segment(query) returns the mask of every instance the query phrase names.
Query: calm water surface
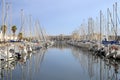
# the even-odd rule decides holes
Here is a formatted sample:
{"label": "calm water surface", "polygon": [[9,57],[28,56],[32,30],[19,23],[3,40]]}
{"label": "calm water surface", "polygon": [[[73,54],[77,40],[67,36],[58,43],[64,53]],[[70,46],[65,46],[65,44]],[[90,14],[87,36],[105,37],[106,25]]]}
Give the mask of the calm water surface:
{"label": "calm water surface", "polygon": [[23,61],[22,60],[16,61],[11,61],[4,63],[1,62],[0,80],[120,80],[120,68],[119,61],[117,62],[113,61],[115,60],[108,61],[110,60],[101,59],[92,55],[92,54],[85,50],[80,49],[66,45],[63,43],[58,43],[54,45],[54,46],[47,49],[41,49],[41,50],[27,55],[27,59]]}

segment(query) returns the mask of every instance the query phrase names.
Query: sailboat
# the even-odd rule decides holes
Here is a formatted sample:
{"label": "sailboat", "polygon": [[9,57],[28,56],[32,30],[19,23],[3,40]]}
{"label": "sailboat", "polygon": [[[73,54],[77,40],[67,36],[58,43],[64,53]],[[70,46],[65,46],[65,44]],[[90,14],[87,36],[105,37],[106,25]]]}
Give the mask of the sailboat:
{"label": "sailboat", "polygon": [[[117,15],[117,2],[115,3],[115,9],[113,5],[113,11],[115,11],[116,15],[115,16],[116,18],[115,19],[116,21],[115,22],[111,19],[111,21],[113,25],[113,31],[114,31],[115,37],[114,39],[115,39],[115,41],[111,41],[110,43],[113,44],[110,46],[109,52],[107,54],[108,59],[109,57],[112,57],[116,59],[120,59],[120,47],[118,46],[119,43],[117,39],[118,37],[117,37],[117,30],[118,28],[117,27],[119,27],[117,26],[117,22],[119,22],[117,21],[118,20],[118,15]],[[110,15],[111,16],[111,14]],[[109,10],[109,9],[108,9]],[[109,12],[110,12],[110,11]],[[114,16],[114,15],[113,16]]]}

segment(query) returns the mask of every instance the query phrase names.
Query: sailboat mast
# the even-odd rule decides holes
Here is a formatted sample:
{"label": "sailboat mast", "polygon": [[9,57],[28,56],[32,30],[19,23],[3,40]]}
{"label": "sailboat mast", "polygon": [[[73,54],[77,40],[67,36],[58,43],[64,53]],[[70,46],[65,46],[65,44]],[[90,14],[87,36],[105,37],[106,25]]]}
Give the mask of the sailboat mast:
{"label": "sailboat mast", "polygon": [[107,10],[107,40],[109,40],[109,7]]}
{"label": "sailboat mast", "polygon": [[[4,24],[5,23],[8,29],[8,35],[10,30],[9,21],[9,6],[10,8],[8,1],[5,6],[6,8],[6,12],[4,22],[5,20]],[[7,40],[7,37],[6,38]]]}
{"label": "sailboat mast", "polygon": [[41,37],[38,30],[37,20],[35,23],[35,28],[34,29],[35,35],[34,35],[36,38],[36,40],[41,40]]}
{"label": "sailboat mast", "polygon": [[4,25],[4,21],[5,13],[5,4],[4,0],[2,0],[2,25]]}
{"label": "sailboat mast", "polygon": [[42,29],[39,22],[38,21],[39,28],[42,35],[44,41],[46,41],[46,40],[43,33]]}
{"label": "sailboat mast", "polygon": [[117,39],[117,26],[118,28],[117,23],[117,1],[115,4],[115,12],[116,24],[116,33],[115,31],[116,35],[115,34],[116,37],[116,41]]}
{"label": "sailboat mast", "polygon": [[102,33],[101,35],[102,27],[102,11],[100,9],[100,41],[101,43],[101,39]]}
{"label": "sailboat mast", "polygon": [[30,27],[30,43],[32,38],[31,31],[31,14],[29,17],[30,21],[29,19]]}
{"label": "sailboat mast", "polygon": [[89,22],[88,20],[87,30],[88,34],[87,35],[87,39],[90,40],[89,35]]}
{"label": "sailboat mast", "polygon": [[[100,9],[100,47],[101,45],[101,39],[102,33],[101,35],[102,29],[102,11]],[[101,79],[102,77],[102,63],[100,59],[100,80],[103,80]]]}
{"label": "sailboat mast", "polygon": [[43,28],[44,36],[46,40],[48,40],[48,36],[46,32],[44,26]]}
{"label": "sailboat mast", "polygon": [[12,21],[12,4],[10,2],[10,38],[11,40],[11,35],[12,31],[11,33]]}
{"label": "sailboat mast", "polygon": [[43,40],[43,36],[39,26],[40,26],[38,22],[37,20],[35,24],[36,28],[35,31],[36,29],[35,33],[36,31],[36,35],[38,39],[39,40]]}
{"label": "sailboat mast", "polygon": [[23,27],[23,9],[21,9],[21,25],[20,32],[18,32],[24,34]]}
{"label": "sailboat mast", "polygon": [[[5,3],[4,0],[2,0],[2,27],[4,25],[4,17],[5,17]],[[2,36],[1,39],[2,41],[4,41],[4,36],[2,31]],[[3,29],[3,28],[2,28]],[[3,30],[2,30],[3,31]]]}

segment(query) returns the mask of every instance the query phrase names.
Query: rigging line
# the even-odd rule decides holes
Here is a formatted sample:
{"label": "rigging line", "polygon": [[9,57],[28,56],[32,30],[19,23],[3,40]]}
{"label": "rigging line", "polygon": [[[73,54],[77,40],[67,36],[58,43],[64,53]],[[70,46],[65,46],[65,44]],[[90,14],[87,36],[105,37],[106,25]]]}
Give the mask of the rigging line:
{"label": "rigging line", "polygon": [[[120,20],[117,12],[117,18],[120,25]],[[118,10],[119,12],[119,7]]]}
{"label": "rigging line", "polygon": [[108,7],[109,16],[110,14],[110,19],[112,24],[112,28],[115,34],[117,34],[116,30],[114,29],[114,25],[115,26],[113,21],[112,18],[111,12],[110,11]]}
{"label": "rigging line", "polygon": [[111,13],[109,9],[108,9],[110,17],[111,23],[112,21],[112,25],[114,28],[114,22],[113,22]]}
{"label": "rigging line", "polygon": [[4,21],[5,22],[8,16],[9,8],[10,7],[8,3],[6,3],[7,5],[6,6],[6,10],[5,14]]}
{"label": "rigging line", "polygon": [[117,16],[119,24],[120,24],[120,20],[118,16],[118,13]]}
{"label": "rigging line", "polygon": [[22,8],[21,11],[21,26],[19,32],[20,34],[21,32],[24,33],[23,30],[24,24],[25,22],[23,16],[24,18],[24,13]]}

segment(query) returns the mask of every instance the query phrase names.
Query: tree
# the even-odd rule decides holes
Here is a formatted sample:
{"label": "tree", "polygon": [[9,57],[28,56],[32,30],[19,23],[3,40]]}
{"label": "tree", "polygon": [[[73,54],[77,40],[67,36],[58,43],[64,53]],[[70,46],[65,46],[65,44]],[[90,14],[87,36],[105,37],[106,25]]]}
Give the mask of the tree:
{"label": "tree", "polygon": [[15,37],[15,33],[17,29],[17,28],[14,24],[14,27],[13,25],[11,29],[13,33],[13,37]]}
{"label": "tree", "polygon": [[21,40],[23,39],[23,35],[24,34],[20,33],[18,35],[18,40],[22,41]]}
{"label": "tree", "polygon": [[7,26],[6,25],[2,25],[1,28],[3,34],[4,40],[5,42],[5,35],[7,30]]}

